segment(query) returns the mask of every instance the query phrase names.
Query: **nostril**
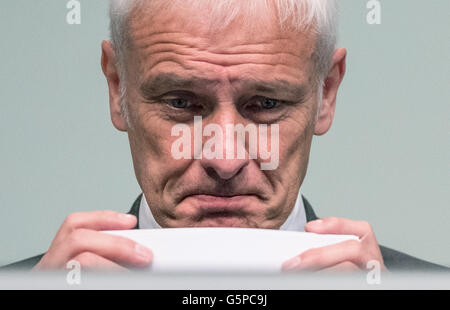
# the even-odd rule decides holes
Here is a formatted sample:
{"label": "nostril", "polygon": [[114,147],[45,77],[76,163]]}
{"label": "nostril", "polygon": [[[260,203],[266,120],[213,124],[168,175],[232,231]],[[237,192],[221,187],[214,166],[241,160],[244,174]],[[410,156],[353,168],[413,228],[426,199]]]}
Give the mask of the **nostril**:
{"label": "nostril", "polygon": [[205,170],[205,171],[209,177],[213,178],[215,180],[220,179],[220,177],[217,172],[216,172],[214,168],[210,167],[207,167]]}
{"label": "nostril", "polygon": [[245,166],[245,165],[241,167],[239,167],[237,171],[231,171],[221,170],[220,168],[209,166],[210,167],[205,167],[205,171],[208,176],[217,181],[224,180],[228,180],[233,178],[234,177],[240,175],[243,170]]}

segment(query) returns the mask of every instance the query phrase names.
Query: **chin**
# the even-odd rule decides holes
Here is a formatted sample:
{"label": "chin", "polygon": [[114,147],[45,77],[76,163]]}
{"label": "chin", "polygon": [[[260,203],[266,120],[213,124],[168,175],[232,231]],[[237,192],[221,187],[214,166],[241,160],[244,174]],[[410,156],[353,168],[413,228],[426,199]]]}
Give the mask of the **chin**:
{"label": "chin", "polygon": [[194,227],[227,227],[248,228],[257,228],[253,226],[255,225],[250,225],[248,220],[244,218],[240,217],[229,217],[223,216],[225,217],[219,217],[204,219],[194,224]]}

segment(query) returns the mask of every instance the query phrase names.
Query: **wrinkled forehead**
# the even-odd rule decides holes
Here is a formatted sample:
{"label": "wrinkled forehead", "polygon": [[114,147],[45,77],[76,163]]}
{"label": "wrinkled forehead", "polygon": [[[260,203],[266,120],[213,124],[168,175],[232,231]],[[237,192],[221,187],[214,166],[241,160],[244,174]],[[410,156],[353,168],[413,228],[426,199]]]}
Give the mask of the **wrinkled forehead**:
{"label": "wrinkled forehead", "polygon": [[301,43],[301,48],[311,53],[314,47],[315,37],[311,21],[301,20],[301,16],[281,16],[280,8],[275,5],[276,1],[214,0],[148,0],[143,2],[130,13],[128,24],[128,30],[131,42],[156,34],[187,32],[194,33],[197,37],[207,38],[211,45],[218,46],[225,42],[229,45],[234,45],[276,41],[289,38],[293,43],[297,41]]}

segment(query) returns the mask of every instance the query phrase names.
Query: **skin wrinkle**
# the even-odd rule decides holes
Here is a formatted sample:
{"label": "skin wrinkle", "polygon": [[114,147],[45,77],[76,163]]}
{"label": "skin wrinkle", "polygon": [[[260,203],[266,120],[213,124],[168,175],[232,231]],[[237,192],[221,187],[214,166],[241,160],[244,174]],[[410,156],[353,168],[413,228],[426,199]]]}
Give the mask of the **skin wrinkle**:
{"label": "skin wrinkle", "polygon": [[[219,53],[213,53],[218,56],[225,55],[231,56],[235,56],[239,57],[243,55],[248,56],[255,56],[259,58],[261,56],[269,56],[273,57],[275,56],[271,53],[255,52],[223,52]],[[152,46],[145,49],[145,52],[155,54],[162,53],[171,52],[174,50],[168,47],[170,46],[164,46],[164,48],[158,49],[156,44]],[[185,56],[197,55],[199,54],[195,52],[187,53],[183,53],[177,50],[177,54]],[[291,53],[281,52],[277,54],[279,55],[277,56],[292,56],[297,57]],[[162,43],[159,43],[157,44],[162,44],[176,46],[184,46],[180,44],[171,43],[173,44]],[[186,49],[191,48],[191,49],[195,49],[197,52],[204,51],[204,50],[194,47],[186,47]]]}
{"label": "skin wrinkle", "polygon": [[[179,38],[175,38],[177,39],[187,43],[180,43],[183,45],[190,46],[194,42],[203,40],[208,37],[209,33],[207,32],[202,36],[198,36],[195,38],[190,38],[186,39],[188,36],[188,32],[167,31],[167,35],[164,31],[155,31],[150,27],[141,27],[145,30],[140,30],[139,26],[139,22],[132,22],[130,27],[138,33],[134,35],[133,43],[134,41],[137,48],[144,48],[147,46],[151,46],[158,42],[153,42],[151,38],[155,36],[155,33],[161,35],[165,37],[172,37],[168,35],[169,34],[181,34]],[[288,36],[282,35],[283,31],[280,31],[276,34],[282,37],[275,40],[278,45],[282,46],[279,41],[284,40]],[[311,56],[313,55],[314,49],[310,47],[305,50]],[[210,42],[209,46],[212,46],[212,48],[216,49],[214,42]],[[312,34],[309,34],[307,38],[312,39]],[[252,45],[260,45],[260,41],[256,41],[258,42]],[[234,43],[234,46],[239,46],[239,44]],[[147,43],[138,43],[142,41]],[[261,42],[265,43],[266,39]],[[136,18],[131,20],[138,20]],[[138,16],[140,14],[135,14]],[[174,41],[167,41],[170,42]],[[208,44],[205,45],[208,46]]]}
{"label": "skin wrinkle", "polygon": [[[183,77],[172,73],[170,74],[164,73],[153,77],[148,81],[144,82],[140,87],[140,91],[145,98],[152,98],[152,96],[158,96],[173,89],[186,90],[194,90],[200,86],[205,87],[205,86],[214,87],[220,83],[220,79],[208,79],[195,76]],[[302,103],[308,92],[305,85],[293,85],[287,81],[279,79],[271,81],[258,80],[254,78],[252,79],[230,80],[228,81],[231,85],[235,82],[241,82],[244,89],[250,89],[260,93],[270,94],[268,96],[274,96],[287,101],[293,100]]]}
{"label": "skin wrinkle", "polygon": [[[248,53],[254,53],[254,48],[258,53],[265,54],[260,51],[265,51],[268,47],[272,47],[284,43],[278,41],[285,41],[288,39],[284,38],[278,39],[273,42],[264,42],[249,44],[237,44],[233,46],[228,48],[228,50],[221,50],[216,47],[212,46],[207,46],[204,44],[207,48],[191,44],[196,40],[192,38],[186,40],[184,35],[183,37],[175,38],[182,41],[178,43],[168,40],[159,40],[155,39],[149,42],[144,42],[140,45],[136,43],[136,47],[144,51],[148,52],[147,48],[148,49],[156,48],[156,46],[163,44],[179,46],[184,46],[188,48],[193,48],[199,51],[207,51],[218,54],[222,55],[233,54],[246,54],[247,49],[253,52]],[[297,54],[286,51],[281,52],[298,58]],[[154,32],[147,35],[151,37],[155,36]],[[134,41],[139,43],[139,39],[135,39]],[[200,38],[196,38],[198,42]],[[205,38],[201,38],[202,40],[207,39]]]}
{"label": "skin wrinkle", "polygon": [[[138,49],[142,48],[146,46],[150,46],[153,44],[158,43],[157,38],[153,38],[154,36],[154,31],[150,30],[142,35],[142,37],[138,36],[134,36],[132,41],[137,48]],[[199,37],[194,37],[196,38],[189,37],[187,33],[181,32],[182,36],[178,36],[171,39],[181,40],[181,45],[190,46],[194,43],[200,41],[205,38]],[[279,46],[283,46],[280,41],[284,40],[287,41],[285,35],[282,35],[281,38],[277,38],[275,41]],[[314,48],[310,47],[305,50],[305,53],[308,53],[310,59],[314,51]],[[167,31],[170,33],[181,33],[179,32]],[[173,52],[180,54],[184,54],[177,51]],[[171,58],[170,60],[174,61],[177,58]],[[155,63],[158,64],[163,61],[162,58],[159,62]],[[166,38],[172,36],[162,35]],[[176,42],[171,41],[167,41],[173,44]],[[214,46],[213,42],[211,42],[210,46]],[[267,40],[262,40],[263,43],[267,42]],[[149,27],[145,28],[143,29],[153,29]],[[205,42],[203,45],[209,46]],[[258,43],[255,43],[251,45],[258,45]],[[275,57],[280,57],[283,55],[278,55]],[[263,63],[269,65],[270,62]],[[212,48],[216,49],[219,47],[214,47]],[[156,32],[160,34],[163,32]],[[137,23],[131,23],[132,25]],[[146,43],[140,43],[141,41]],[[219,65],[221,63],[215,63]],[[193,54],[196,55],[195,51]],[[201,61],[205,59],[200,59]],[[229,65],[233,65],[232,63]],[[255,58],[258,59],[258,57]]]}
{"label": "skin wrinkle", "polygon": [[[151,65],[153,68],[162,63],[169,61],[176,63],[180,65],[184,66],[178,57],[188,55],[181,53],[172,51],[170,56],[168,55],[162,56],[160,57],[156,56],[160,53],[154,53],[153,58],[159,59],[154,61]],[[202,57],[196,56],[195,59],[189,58],[189,62],[205,62],[213,65],[229,67],[242,65],[242,59],[239,60],[239,62],[234,62],[230,60],[219,62],[221,61],[215,62],[207,58],[209,57]],[[278,67],[281,66],[280,64],[274,65],[273,62],[267,61],[269,62],[264,62],[261,57],[256,56],[248,58],[251,60],[245,59],[246,63],[245,64],[276,66]],[[277,55],[272,55],[264,58],[272,58],[270,59],[278,58],[282,55],[279,54]],[[257,62],[254,60],[261,60]]]}
{"label": "skin wrinkle", "polygon": [[[181,43],[166,43],[163,49],[158,50],[156,47],[159,44],[165,44],[163,43],[158,42],[149,45],[148,47],[143,47],[138,44],[137,47],[142,49],[146,53],[153,54],[153,58],[154,57],[159,54],[167,52],[180,56],[192,55],[194,57],[189,59],[190,61],[197,62],[208,62],[215,65],[228,66],[238,65],[243,62],[264,65],[273,65],[273,62],[268,61],[268,62],[263,61],[263,59],[270,58],[276,58],[285,56],[299,57],[293,53],[285,52],[278,52],[275,56],[273,53],[251,52],[244,52],[240,51],[236,52],[220,52],[222,53],[214,52],[212,53],[208,51],[208,55],[199,54],[198,52],[203,50],[195,46],[191,46]],[[225,63],[215,62],[210,60],[211,55],[215,55],[218,57],[222,55],[226,55],[231,57],[235,56],[235,58],[242,58],[243,55],[247,56],[252,61],[248,61],[246,57],[245,60],[239,59],[239,62],[232,63],[234,62],[230,59]],[[181,51],[185,51],[190,49],[194,49],[194,52],[182,52],[169,47],[178,46],[184,47]],[[258,62],[254,61],[258,59]]]}
{"label": "skin wrinkle", "polygon": [[[137,45],[136,47],[146,52],[160,52],[171,51],[171,49],[163,50],[158,50],[158,46],[162,45],[166,47],[173,47],[179,46],[184,47],[187,49],[194,49],[197,51],[206,51],[214,54],[223,55],[231,55],[235,54],[242,55],[251,54],[258,55],[256,54],[267,55],[274,55],[271,53],[263,53],[268,47],[277,46],[273,43],[268,43],[252,44],[248,45],[244,44],[234,46],[227,50],[220,51],[212,47],[207,49],[191,44],[193,41],[176,43],[168,40],[155,40],[155,42],[147,43],[141,45]],[[284,54],[296,57],[299,57],[295,54],[290,52],[285,51],[281,51],[280,54]],[[182,40],[185,38],[180,38],[178,39]],[[154,36],[151,33],[150,36]]]}

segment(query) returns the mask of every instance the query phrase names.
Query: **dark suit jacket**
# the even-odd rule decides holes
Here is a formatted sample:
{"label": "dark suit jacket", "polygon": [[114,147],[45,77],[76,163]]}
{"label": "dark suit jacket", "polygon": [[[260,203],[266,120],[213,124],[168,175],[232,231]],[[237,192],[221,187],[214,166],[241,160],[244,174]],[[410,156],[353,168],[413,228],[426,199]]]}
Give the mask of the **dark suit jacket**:
{"label": "dark suit jacket", "polygon": [[[380,245],[380,248],[386,268],[391,271],[430,271],[439,272],[439,271],[450,272],[449,268],[425,261]],[[1,270],[30,270],[38,263],[44,254],[39,255],[2,267]],[[318,219],[309,202],[302,196],[304,202],[306,217],[308,222]],[[128,213],[139,217],[139,210],[142,194],[140,194],[133,204],[131,209]],[[139,228],[138,223],[135,229]]]}

